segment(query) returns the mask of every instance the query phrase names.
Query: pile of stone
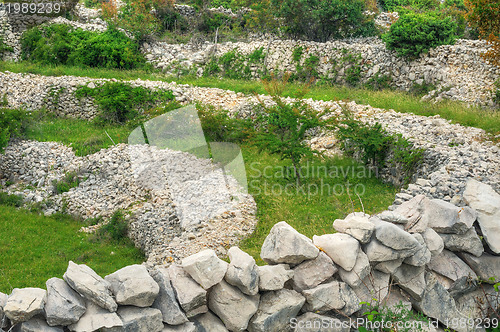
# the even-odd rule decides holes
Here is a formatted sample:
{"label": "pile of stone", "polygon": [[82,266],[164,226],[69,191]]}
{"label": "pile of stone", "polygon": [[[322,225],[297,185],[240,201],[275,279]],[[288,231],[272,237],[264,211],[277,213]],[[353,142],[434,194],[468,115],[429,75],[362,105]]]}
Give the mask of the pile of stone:
{"label": "pile of stone", "polygon": [[[18,324],[19,331],[62,331],[65,326],[71,331],[132,331],[136,332],[171,331],[247,331],[278,332],[317,321],[330,323],[331,331],[348,331],[363,323],[355,318],[362,316],[366,309],[365,302],[394,308],[416,308],[429,317],[458,331],[472,331],[465,322],[470,318],[486,318],[500,307],[500,298],[490,283],[500,281],[500,248],[499,244],[500,196],[489,186],[470,180],[465,195],[470,206],[460,208],[444,201],[419,196],[392,211],[388,211],[372,216],[359,212],[334,221],[333,226],[337,233],[314,236],[312,240],[299,233],[284,221],[275,224],[262,245],[261,258],[270,265],[258,266],[252,257],[235,246],[228,251],[230,263],[220,260],[213,250],[208,249],[184,258],[181,263],[154,267],[149,270],[143,265],[128,266],[102,278],[86,265],[69,264],[63,280],[54,277],[47,281],[47,291],[36,288],[14,289],[10,296],[0,295],[0,314],[8,317],[3,328]],[[484,244],[478,234],[482,234]]]}

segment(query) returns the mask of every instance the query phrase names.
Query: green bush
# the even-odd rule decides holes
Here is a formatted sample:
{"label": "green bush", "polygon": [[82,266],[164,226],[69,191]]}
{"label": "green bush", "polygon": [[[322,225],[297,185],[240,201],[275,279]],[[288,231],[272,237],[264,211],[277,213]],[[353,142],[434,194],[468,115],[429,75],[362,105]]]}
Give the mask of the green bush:
{"label": "green bush", "polygon": [[67,192],[72,188],[78,187],[80,183],[80,180],[78,176],[77,172],[70,172],[65,174],[64,178],[59,181],[55,180],[53,182],[53,193],[56,194],[61,194]]}
{"label": "green bush", "polygon": [[223,26],[227,26],[231,27],[233,23],[233,18],[224,14],[211,12],[212,11],[203,11],[200,19],[197,26],[197,30],[203,32],[208,33],[215,32],[219,28]]}
{"label": "green bush", "polygon": [[79,86],[75,92],[76,98],[88,97],[92,97],[101,111],[96,121],[102,123],[124,123],[138,115],[140,110],[144,110],[150,107],[165,103],[175,99],[171,90],[153,90],[142,87],[135,87],[123,82],[106,82],[100,86],[93,88],[86,86]]}
{"label": "green bush", "polygon": [[[251,79],[253,75],[253,67],[261,65],[262,67],[265,54],[262,47],[255,50],[247,56],[237,50],[236,48],[224,54],[220,57],[218,59],[214,57],[208,62],[204,69],[203,76],[211,76],[221,74],[222,77],[233,79]],[[263,75],[263,68],[256,71],[257,75]]]}
{"label": "green bush", "polygon": [[[399,7],[406,7],[419,10],[432,10],[437,8],[441,3],[437,0],[384,0],[380,2],[385,11],[399,11],[402,9]],[[452,1],[454,0],[447,0]]]}
{"label": "green bush", "polygon": [[126,238],[128,231],[128,223],[122,211],[118,209],[112,216],[109,221],[109,222],[100,227],[98,231],[98,236],[105,239],[109,239],[118,242]]}
{"label": "green bush", "polygon": [[58,24],[53,24],[47,26],[31,28],[24,33],[21,40],[22,52],[22,59],[44,64],[83,65],[81,66],[130,69],[142,66],[146,61],[140,52],[138,43],[130,39],[123,33],[112,27],[102,33],[86,31],[79,29],[74,29],[68,25]]}
{"label": "green bush", "polygon": [[0,108],[0,153],[2,153],[4,149],[7,145],[11,138],[18,137],[23,135],[27,126],[29,122],[29,118],[27,112],[22,110],[6,109]]}
{"label": "green bush", "polygon": [[206,140],[210,142],[225,142],[240,143],[246,140],[253,132],[253,128],[252,123],[248,120],[231,118],[226,111],[218,109],[212,106],[207,106],[197,105],[198,114]]}
{"label": "green bush", "polygon": [[304,38],[310,40],[320,41],[324,42],[332,38],[341,38],[376,35],[376,30],[373,18],[365,16],[366,5],[364,1],[360,0],[347,1],[341,0],[272,0],[277,10],[277,16],[282,19],[284,32],[296,38]]}
{"label": "green bush", "polygon": [[21,207],[23,204],[23,200],[22,196],[14,195],[3,192],[0,192],[0,205],[4,205],[16,207]]}
{"label": "green bush", "polygon": [[413,59],[417,57],[422,53],[426,53],[432,48],[442,45],[453,44],[456,38],[455,33],[457,29],[457,24],[449,17],[442,17],[435,13],[407,13],[392,25],[389,32],[382,37],[386,44],[387,49],[391,50],[395,50],[398,55]]}

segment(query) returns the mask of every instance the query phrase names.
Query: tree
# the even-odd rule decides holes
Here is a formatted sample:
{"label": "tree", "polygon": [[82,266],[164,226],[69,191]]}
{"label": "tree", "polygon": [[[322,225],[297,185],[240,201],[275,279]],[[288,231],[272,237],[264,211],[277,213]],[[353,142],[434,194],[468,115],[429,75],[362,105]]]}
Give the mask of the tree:
{"label": "tree", "polygon": [[291,160],[297,180],[299,185],[301,181],[300,161],[307,156],[311,156],[317,152],[312,150],[304,140],[312,128],[329,127],[332,121],[322,119],[327,110],[319,112],[314,110],[308,105],[300,100],[290,104],[284,102],[280,96],[290,75],[286,75],[282,84],[276,80],[268,81],[264,81],[266,91],[271,95],[275,105],[271,106],[267,106],[265,102],[261,100],[259,106],[262,111],[256,120],[257,133],[255,139],[255,145],[261,149],[266,149],[270,154],[280,154],[282,159],[287,159]]}
{"label": "tree", "polygon": [[465,0],[465,5],[467,9],[466,17],[470,25],[478,29],[480,38],[487,41],[492,47],[483,55],[486,60],[493,65],[500,66],[500,2],[497,0]]}

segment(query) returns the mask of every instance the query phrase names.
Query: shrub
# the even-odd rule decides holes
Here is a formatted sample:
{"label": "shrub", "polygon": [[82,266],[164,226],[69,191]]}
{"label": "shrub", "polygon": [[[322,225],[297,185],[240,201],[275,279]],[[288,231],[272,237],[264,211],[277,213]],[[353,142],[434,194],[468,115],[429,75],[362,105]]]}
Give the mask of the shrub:
{"label": "shrub", "polygon": [[139,44],[129,38],[123,33],[111,27],[103,33],[92,32],[79,29],[74,29],[68,25],[58,24],[54,24],[46,26],[40,27],[35,27],[25,32],[21,40],[22,52],[22,59],[45,64],[61,64],[80,65],[94,67],[118,68],[125,69],[132,69],[142,65],[146,61],[139,51]]}
{"label": "shrub", "polygon": [[22,136],[29,122],[28,114],[24,111],[20,110],[6,109],[0,108],[0,153],[4,153],[2,152],[12,138]]}
{"label": "shrub", "polygon": [[422,53],[426,53],[432,48],[442,45],[455,43],[455,33],[457,29],[457,24],[449,17],[442,17],[434,13],[427,13],[423,14],[415,13],[408,13],[403,16],[391,26],[390,31],[382,37],[386,44],[387,49],[396,51],[399,56],[404,56],[413,59],[417,57]]}
{"label": "shrub", "polygon": [[119,82],[105,82],[100,86],[93,88],[86,86],[79,86],[75,92],[76,98],[88,97],[92,97],[101,111],[96,121],[102,123],[124,123],[137,115],[139,111],[155,105],[165,103],[174,99],[173,91],[167,90],[153,90],[142,87],[133,87],[127,83]]}
{"label": "shrub", "polygon": [[383,8],[387,11],[399,11],[402,9],[399,7],[406,7],[419,10],[431,10],[435,9],[439,6],[440,2],[437,0],[384,0],[381,2]]}
{"label": "shrub", "polygon": [[16,207],[21,207],[23,204],[23,200],[22,196],[14,195],[3,192],[0,192],[0,205],[4,205]]}
{"label": "shrub", "polygon": [[108,223],[104,224],[99,228],[98,232],[98,236],[105,239],[109,239],[118,242],[126,238],[128,231],[128,223],[122,211],[121,210],[117,210],[110,219]]}
{"label": "shrub", "polygon": [[240,143],[247,139],[253,132],[253,128],[252,123],[248,120],[231,118],[226,111],[218,109],[212,106],[207,106],[197,105],[198,114],[205,137],[209,142],[225,142]]}
{"label": "shrub", "polygon": [[64,178],[59,181],[55,180],[53,182],[53,193],[56,194],[61,194],[67,192],[72,188],[78,187],[80,183],[80,180],[77,172],[70,172],[65,174]]}
{"label": "shrub", "polygon": [[294,37],[324,42],[332,38],[342,38],[375,35],[376,29],[372,18],[364,15],[365,2],[361,0],[346,1],[340,0],[283,0],[282,2],[274,0],[274,3],[278,9],[277,15],[282,19],[284,32],[288,33]]}
{"label": "shrub", "polygon": [[203,32],[208,33],[215,32],[219,28],[223,26],[229,26],[233,23],[233,19],[231,17],[224,14],[211,12],[212,11],[203,11],[200,19],[197,26],[197,30]]}

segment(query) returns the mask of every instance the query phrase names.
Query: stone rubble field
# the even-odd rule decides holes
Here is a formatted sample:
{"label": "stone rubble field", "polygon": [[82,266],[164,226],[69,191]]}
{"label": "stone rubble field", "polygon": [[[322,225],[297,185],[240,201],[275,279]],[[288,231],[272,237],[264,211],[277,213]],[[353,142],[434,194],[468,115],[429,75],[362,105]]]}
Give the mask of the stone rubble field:
{"label": "stone rubble field", "polygon": [[[53,278],[47,281],[47,291],[37,288],[14,289],[10,295],[0,294],[0,316],[5,315],[4,329],[14,324],[19,331],[128,331],[133,332],[200,331],[289,331],[293,318],[296,323],[330,322],[330,329],[308,329],[307,331],[345,331],[368,309],[361,302],[377,302],[393,308],[400,302],[408,309],[413,307],[457,331],[473,331],[466,324],[468,318],[486,318],[489,311],[500,307],[500,298],[490,283],[500,281],[498,222],[500,215],[500,195],[489,186],[474,180],[468,180],[463,197],[469,206],[460,208],[442,200],[418,196],[396,208],[371,216],[358,212],[332,222],[336,233],[314,236],[312,240],[299,233],[284,221],[275,224],[262,245],[261,258],[269,265],[257,266],[253,258],[235,246],[228,250],[230,264],[220,259],[213,250],[207,249],[182,259],[179,264],[163,265],[148,268],[144,265],[127,266],[103,278],[88,267],[70,262],[63,279]],[[486,282],[480,285],[476,282],[477,276]],[[483,235],[484,245],[478,235]]]}

